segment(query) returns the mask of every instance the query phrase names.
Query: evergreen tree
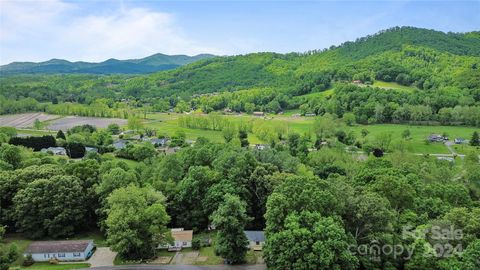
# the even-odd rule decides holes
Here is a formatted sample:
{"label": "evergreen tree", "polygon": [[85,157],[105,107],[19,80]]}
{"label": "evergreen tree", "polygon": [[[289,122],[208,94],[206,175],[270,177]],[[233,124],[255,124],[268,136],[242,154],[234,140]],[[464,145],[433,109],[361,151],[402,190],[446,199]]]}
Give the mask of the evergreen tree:
{"label": "evergreen tree", "polygon": [[475,146],[480,146],[480,139],[479,134],[476,130],[472,135],[472,137],[470,141],[470,145]]}
{"label": "evergreen tree", "polygon": [[66,137],[62,130],[59,130],[57,133],[56,138],[59,139],[64,139],[65,141]]}

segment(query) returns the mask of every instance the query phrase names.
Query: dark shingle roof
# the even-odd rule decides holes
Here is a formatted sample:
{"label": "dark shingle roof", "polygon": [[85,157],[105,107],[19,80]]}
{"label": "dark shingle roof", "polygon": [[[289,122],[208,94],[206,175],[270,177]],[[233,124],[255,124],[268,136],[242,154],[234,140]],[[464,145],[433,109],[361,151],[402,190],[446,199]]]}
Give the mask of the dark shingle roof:
{"label": "dark shingle roof", "polygon": [[84,252],[89,244],[93,242],[93,240],[67,240],[63,241],[40,241],[32,242],[28,247],[24,253],[45,253],[68,252]]}
{"label": "dark shingle roof", "polygon": [[265,236],[263,231],[244,231],[244,232],[246,236],[249,241],[253,241],[264,242],[265,240]]}

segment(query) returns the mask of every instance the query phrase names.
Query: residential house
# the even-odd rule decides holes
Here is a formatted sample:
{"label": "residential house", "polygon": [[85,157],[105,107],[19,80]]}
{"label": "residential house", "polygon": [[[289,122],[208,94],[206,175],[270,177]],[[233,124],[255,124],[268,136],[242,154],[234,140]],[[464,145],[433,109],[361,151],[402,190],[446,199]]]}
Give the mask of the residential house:
{"label": "residential house", "polygon": [[85,151],[88,153],[91,152],[98,153],[98,148],[92,147],[85,147]]}
{"label": "residential house", "polygon": [[93,250],[94,246],[93,240],[67,240],[65,241],[36,241],[31,243],[24,252],[24,256],[31,255],[34,261],[40,262],[43,261],[48,261],[52,259],[56,259],[60,261],[82,261],[86,260],[93,254]]}
{"label": "residential house", "polygon": [[128,141],[126,140],[121,140],[123,139],[115,141],[112,145],[116,150],[124,149],[127,145]]}
{"label": "residential house", "polygon": [[45,148],[41,149],[41,152],[45,153],[50,152],[54,154],[55,155],[67,155],[66,149],[62,147],[48,147],[50,148]]}
{"label": "residential house", "polygon": [[249,248],[254,250],[255,251],[261,251],[263,246],[265,242],[265,238],[264,231],[244,231],[244,233],[249,242],[248,247]]}
{"label": "residential house", "polygon": [[428,138],[429,141],[432,142],[442,142],[448,140],[448,137],[445,137],[441,135],[437,134],[431,134]]}
{"label": "residential house", "polygon": [[269,145],[263,144],[255,144],[255,150],[265,150],[268,146]]}
{"label": "residential house", "polygon": [[455,144],[461,144],[465,143],[465,139],[461,138],[455,138],[454,141]]}
{"label": "residential house", "polygon": [[265,116],[265,113],[263,112],[256,111],[258,112],[253,112],[253,115],[256,116],[261,117]]}
{"label": "residential house", "polygon": [[353,80],[352,83],[355,84],[361,84],[364,83],[360,80]]}
{"label": "residential house", "polygon": [[167,249],[170,251],[177,251],[182,249],[183,248],[187,248],[192,247],[193,234],[193,230],[185,230],[182,228],[172,228],[171,231],[171,235],[173,239],[173,243],[165,245],[161,245],[157,248],[163,249]]}
{"label": "residential house", "polygon": [[148,142],[152,143],[155,147],[161,147],[165,146],[168,140],[167,138],[153,138],[143,137],[142,140]]}

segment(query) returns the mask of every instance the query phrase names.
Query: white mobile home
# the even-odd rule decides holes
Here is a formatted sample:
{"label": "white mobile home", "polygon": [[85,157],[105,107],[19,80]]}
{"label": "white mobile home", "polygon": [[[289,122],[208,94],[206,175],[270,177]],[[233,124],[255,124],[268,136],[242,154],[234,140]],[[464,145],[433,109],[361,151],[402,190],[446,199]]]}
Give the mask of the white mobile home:
{"label": "white mobile home", "polygon": [[83,261],[88,259],[93,253],[94,243],[93,245],[93,240],[66,240],[64,241],[40,241],[32,242],[25,251],[24,256],[31,254],[34,261],[40,262],[43,261],[48,261],[51,259],[56,259],[60,261]]}

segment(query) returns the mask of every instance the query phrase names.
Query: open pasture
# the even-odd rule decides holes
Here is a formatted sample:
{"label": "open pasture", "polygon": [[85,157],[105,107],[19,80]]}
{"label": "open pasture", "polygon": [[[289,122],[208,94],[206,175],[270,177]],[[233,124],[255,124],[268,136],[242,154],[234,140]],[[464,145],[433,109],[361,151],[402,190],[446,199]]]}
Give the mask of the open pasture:
{"label": "open pasture", "polygon": [[[447,134],[450,139],[460,138],[469,139],[474,131],[480,131],[480,128],[460,126],[425,126],[402,124],[377,124],[373,125],[364,125],[344,126],[345,131],[354,133],[357,138],[361,138],[361,131],[365,128],[368,132],[366,139],[373,142],[379,134],[386,133],[391,133],[392,143],[402,140],[402,132],[408,129],[411,135],[405,144],[408,151],[412,153],[433,154],[451,154],[448,149],[443,143],[426,143],[426,140],[430,134]],[[251,121],[255,125],[282,125],[286,126],[288,132],[296,132],[302,134],[310,134],[314,139],[314,117],[295,117],[287,115],[268,115],[267,118],[258,117],[242,114],[244,115],[228,115],[222,116],[232,123],[237,124],[243,121],[247,122]],[[175,131],[180,130],[184,131],[188,139],[195,139],[199,137],[205,137],[213,141],[223,142],[222,132],[220,131],[178,127],[178,118],[182,115],[176,114],[155,113],[157,114],[149,114],[144,126],[158,130],[159,134],[172,135]],[[458,154],[464,154],[474,147],[465,144],[461,145],[455,145],[453,147]],[[262,143],[263,141],[250,132],[248,139],[250,143]]]}

